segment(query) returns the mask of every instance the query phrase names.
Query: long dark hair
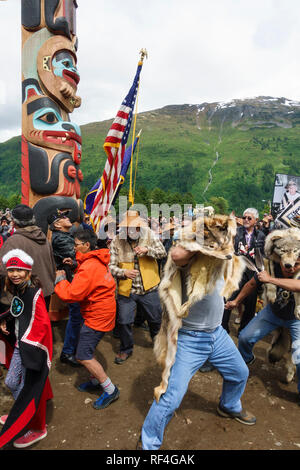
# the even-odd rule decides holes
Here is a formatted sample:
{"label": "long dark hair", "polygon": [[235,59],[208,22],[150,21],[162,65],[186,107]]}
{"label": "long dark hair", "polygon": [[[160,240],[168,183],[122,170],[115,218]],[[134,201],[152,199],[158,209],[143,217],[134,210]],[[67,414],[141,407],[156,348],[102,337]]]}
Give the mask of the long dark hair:
{"label": "long dark hair", "polygon": [[26,288],[30,286],[31,287],[35,287],[42,288],[42,285],[40,281],[36,275],[31,275],[30,280],[22,284],[19,288],[11,282],[7,275],[6,275],[4,286],[4,291],[7,291],[14,295],[18,293],[23,294]]}

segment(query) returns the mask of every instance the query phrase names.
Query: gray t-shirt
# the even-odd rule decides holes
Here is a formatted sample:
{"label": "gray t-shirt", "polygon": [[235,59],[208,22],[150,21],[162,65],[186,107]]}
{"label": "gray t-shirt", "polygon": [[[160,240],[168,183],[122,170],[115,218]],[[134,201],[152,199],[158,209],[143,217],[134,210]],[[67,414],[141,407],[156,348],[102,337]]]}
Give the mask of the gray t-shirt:
{"label": "gray t-shirt", "polygon": [[[224,300],[220,293],[224,285],[224,279],[222,278],[216,282],[216,288],[212,293],[207,295],[201,300],[192,305],[186,318],[183,318],[182,325],[182,329],[189,330],[205,331],[210,332],[214,330],[221,325],[224,311]],[[181,270],[182,294],[182,300],[183,304],[187,300],[186,291],[186,276],[187,272],[185,270]]]}

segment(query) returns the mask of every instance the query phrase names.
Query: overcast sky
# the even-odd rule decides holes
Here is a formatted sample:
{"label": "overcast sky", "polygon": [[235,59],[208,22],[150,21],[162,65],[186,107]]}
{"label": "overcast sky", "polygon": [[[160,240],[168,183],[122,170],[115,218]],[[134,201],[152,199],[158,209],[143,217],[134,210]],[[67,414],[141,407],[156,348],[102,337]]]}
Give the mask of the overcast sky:
{"label": "overcast sky", "polygon": [[[71,119],[80,125],[112,118],[129,89],[135,73],[141,47],[148,49],[149,59],[145,60],[141,76],[139,111],[146,111],[173,104],[196,104],[265,95],[300,100],[300,63],[299,56],[300,34],[300,0],[163,0],[78,0],[77,31],[79,41],[78,66],[81,77],[78,93],[82,98],[82,106],[72,114]],[[1,63],[0,86],[0,142],[21,133],[21,80],[20,76],[21,40],[20,0],[0,0],[0,51]]]}

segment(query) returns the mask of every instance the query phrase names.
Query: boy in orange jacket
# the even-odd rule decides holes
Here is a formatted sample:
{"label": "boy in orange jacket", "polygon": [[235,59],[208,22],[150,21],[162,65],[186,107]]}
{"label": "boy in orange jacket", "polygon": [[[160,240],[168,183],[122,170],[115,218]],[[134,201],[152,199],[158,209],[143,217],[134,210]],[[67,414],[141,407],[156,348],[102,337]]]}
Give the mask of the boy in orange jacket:
{"label": "boy in orange jacket", "polygon": [[80,385],[78,389],[82,391],[103,390],[102,394],[93,404],[94,409],[103,409],[119,398],[120,393],[117,387],[113,384],[101,365],[94,356],[95,351],[98,344],[106,332],[113,330],[115,324],[116,308],[115,293],[116,285],[108,267],[110,257],[108,248],[97,249],[96,245],[97,241],[96,235],[90,229],[80,229],[74,234],[75,242],[76,260],[78,264],[72,283],[67,280],[64,269],[57,271],[55,293],[65,302],[79,302],[81,313],[84,319],[84,323],[81,329],[76,354],[77,361],[86,367],[92,376],[91,380]]}

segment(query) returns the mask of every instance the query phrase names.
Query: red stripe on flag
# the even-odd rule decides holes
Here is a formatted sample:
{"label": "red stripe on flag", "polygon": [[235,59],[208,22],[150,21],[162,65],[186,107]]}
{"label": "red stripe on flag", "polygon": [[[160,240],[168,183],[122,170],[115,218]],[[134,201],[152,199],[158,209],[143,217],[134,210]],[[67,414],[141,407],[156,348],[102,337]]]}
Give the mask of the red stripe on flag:
{"label": "red stripe on flag", "polygon": [[128,119],[128,117],[129,113],[126,113],[122,111],[118,111],[117,116],[122,118],[124,119]]}
{"label": "red stripe on flag", "polygon": [[121,139],[117,137],[111,136],[110,136],[105,139],[105,143],[110,143],[117,144],[121,142]]}
{"label": "red stripe on flag", "polygon": [[108,132],[111,132],[111,129],[116,130],[120,132],[124,132],[124,131],[126,127],[127,126],[122,125],[119,123],[114,123],[111,127],[110,131]]}

